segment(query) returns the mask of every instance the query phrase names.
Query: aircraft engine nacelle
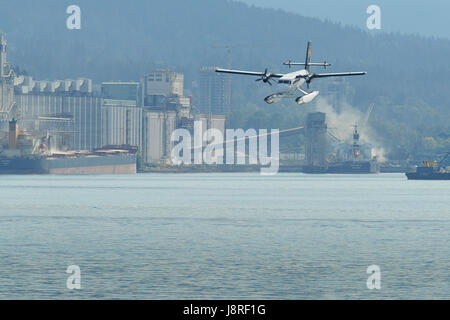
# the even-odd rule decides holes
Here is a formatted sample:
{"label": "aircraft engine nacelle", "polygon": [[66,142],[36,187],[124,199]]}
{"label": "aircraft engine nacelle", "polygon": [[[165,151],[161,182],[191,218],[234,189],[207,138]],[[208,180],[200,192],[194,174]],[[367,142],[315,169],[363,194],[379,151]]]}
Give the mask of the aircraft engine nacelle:
{"label": "aircraft engine nacelle", "polygon": [[297,98],[296,100],[297,104],[301,105],[304,104],[308,103],[315,99],[319,94],[319,91],[314,91],[310,93]]}

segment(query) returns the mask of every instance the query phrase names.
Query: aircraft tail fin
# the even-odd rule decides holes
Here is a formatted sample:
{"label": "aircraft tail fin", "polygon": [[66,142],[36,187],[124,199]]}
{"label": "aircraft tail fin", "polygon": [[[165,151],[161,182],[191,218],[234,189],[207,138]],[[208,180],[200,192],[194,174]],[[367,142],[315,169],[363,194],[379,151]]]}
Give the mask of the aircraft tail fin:
{"label": "aircraft tail fin", "polygon": [[308,41],[307,49],[306,54],[305,65],[305,69],[309,71],[310,67],[311,55],[311,43],[312,45],[311,41]]}
{"label": "aircraft tail fin", "polygon": [[325,68],[332,65],[330,64],[325,61],[323,63],[311,62],[311,60],[312,42],[308,41],[307,49],[306,54],[306,58],[304,63],[302,62],[293,62],[290,60],[282,64],[286,65],[290,67],[293,66],[305,66],[305,69],[309,71],[311,66],[317,67],[318,66],[324,67]]}

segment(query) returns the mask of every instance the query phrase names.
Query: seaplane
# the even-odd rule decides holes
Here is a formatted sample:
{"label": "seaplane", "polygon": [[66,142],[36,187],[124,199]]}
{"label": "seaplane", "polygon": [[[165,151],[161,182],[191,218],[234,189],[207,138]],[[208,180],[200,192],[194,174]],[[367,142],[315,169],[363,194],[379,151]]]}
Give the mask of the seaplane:
{"label": "seaplane", "polygon": [[267,69],[263,72],[258,72],[239,70],[216,68],[216,72],[222,73],[246,75],[260,77],[255,81],[261,81],[270,85],[272,84],[273,79],[277,79],[277,83],[287,89],[267,96],[264,100],[266,103],[271,104],[278,102],[283,98],[292,98],[297,96],[299,91],[302,95],[295,99],[296,103],[300,105],[308,103],[314,100],[319,94],[317,90],[310,92],[303,89],[302,86],[306,83],[308,91],[312,80],[317,78],[340,77],[365,75],[368,72],[352,72],[330,73],[311,73],[309,68],[318,66],[326,68],[332,65],[326,62],[320,63],[315,63],[311,62],[311,53],[312,43],[310,40],[307,45],[306,57],[305,62],[294,62],[290,61],[282,63],[290,68],[293,66],[304,66],[304,69],[283,74],[273,73],[268,73]]}

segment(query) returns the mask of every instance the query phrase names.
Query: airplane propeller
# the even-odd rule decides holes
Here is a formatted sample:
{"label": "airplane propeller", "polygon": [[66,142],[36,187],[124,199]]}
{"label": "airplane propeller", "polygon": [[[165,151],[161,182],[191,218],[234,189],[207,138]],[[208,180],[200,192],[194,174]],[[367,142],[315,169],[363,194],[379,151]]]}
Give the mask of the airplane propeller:
{"label": "airplane propeller", "polygon": [[264,74],[261,77],[261,78],[254,80],[257,81],[261,81],[261,80],[265,83],[269,83],[267,84],[272,85],[272,82],[271,84],[270,80],[272,76],[272,75],[270,72],[268,75],[267,71],[268,71],[266,67]]}
{"label": "airplane propeller", "polygon": [[311,75],[307,75],[309,76],[305,77],[305,81],[307,85],[308,90],[310,88],[310,84],[313,78],[313,76]]}

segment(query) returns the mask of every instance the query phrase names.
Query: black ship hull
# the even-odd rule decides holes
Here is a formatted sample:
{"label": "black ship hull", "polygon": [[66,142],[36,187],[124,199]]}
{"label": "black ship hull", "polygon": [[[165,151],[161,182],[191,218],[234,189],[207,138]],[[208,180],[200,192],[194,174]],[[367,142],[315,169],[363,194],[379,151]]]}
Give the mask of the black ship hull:
{"label": "black ship hull", "polygon": [[358,162],[349,161],[345,162],[339,162],[331,164],[327,167],[311,166],[303,166],[303,173],[320,174],[326,173],[329,174],[370,174],[379,173],[379,166],[377,162],[373,161],[360,161]]}
{"label": "black ship hull", "polygon": [[114,154],[110,155],[73,157],[63,157],[59,158],[45,157],[28,158],[24,157],[8,158],[0,158],[0,174],[129,174],[136,173],[136,154]]}
{"label": "black ship hull", "polygon": [[411,173],[406,173],[408,180],[450,180],[450,172],[445,173],[435,172],[420,173],[414,172],[409,172]]}

